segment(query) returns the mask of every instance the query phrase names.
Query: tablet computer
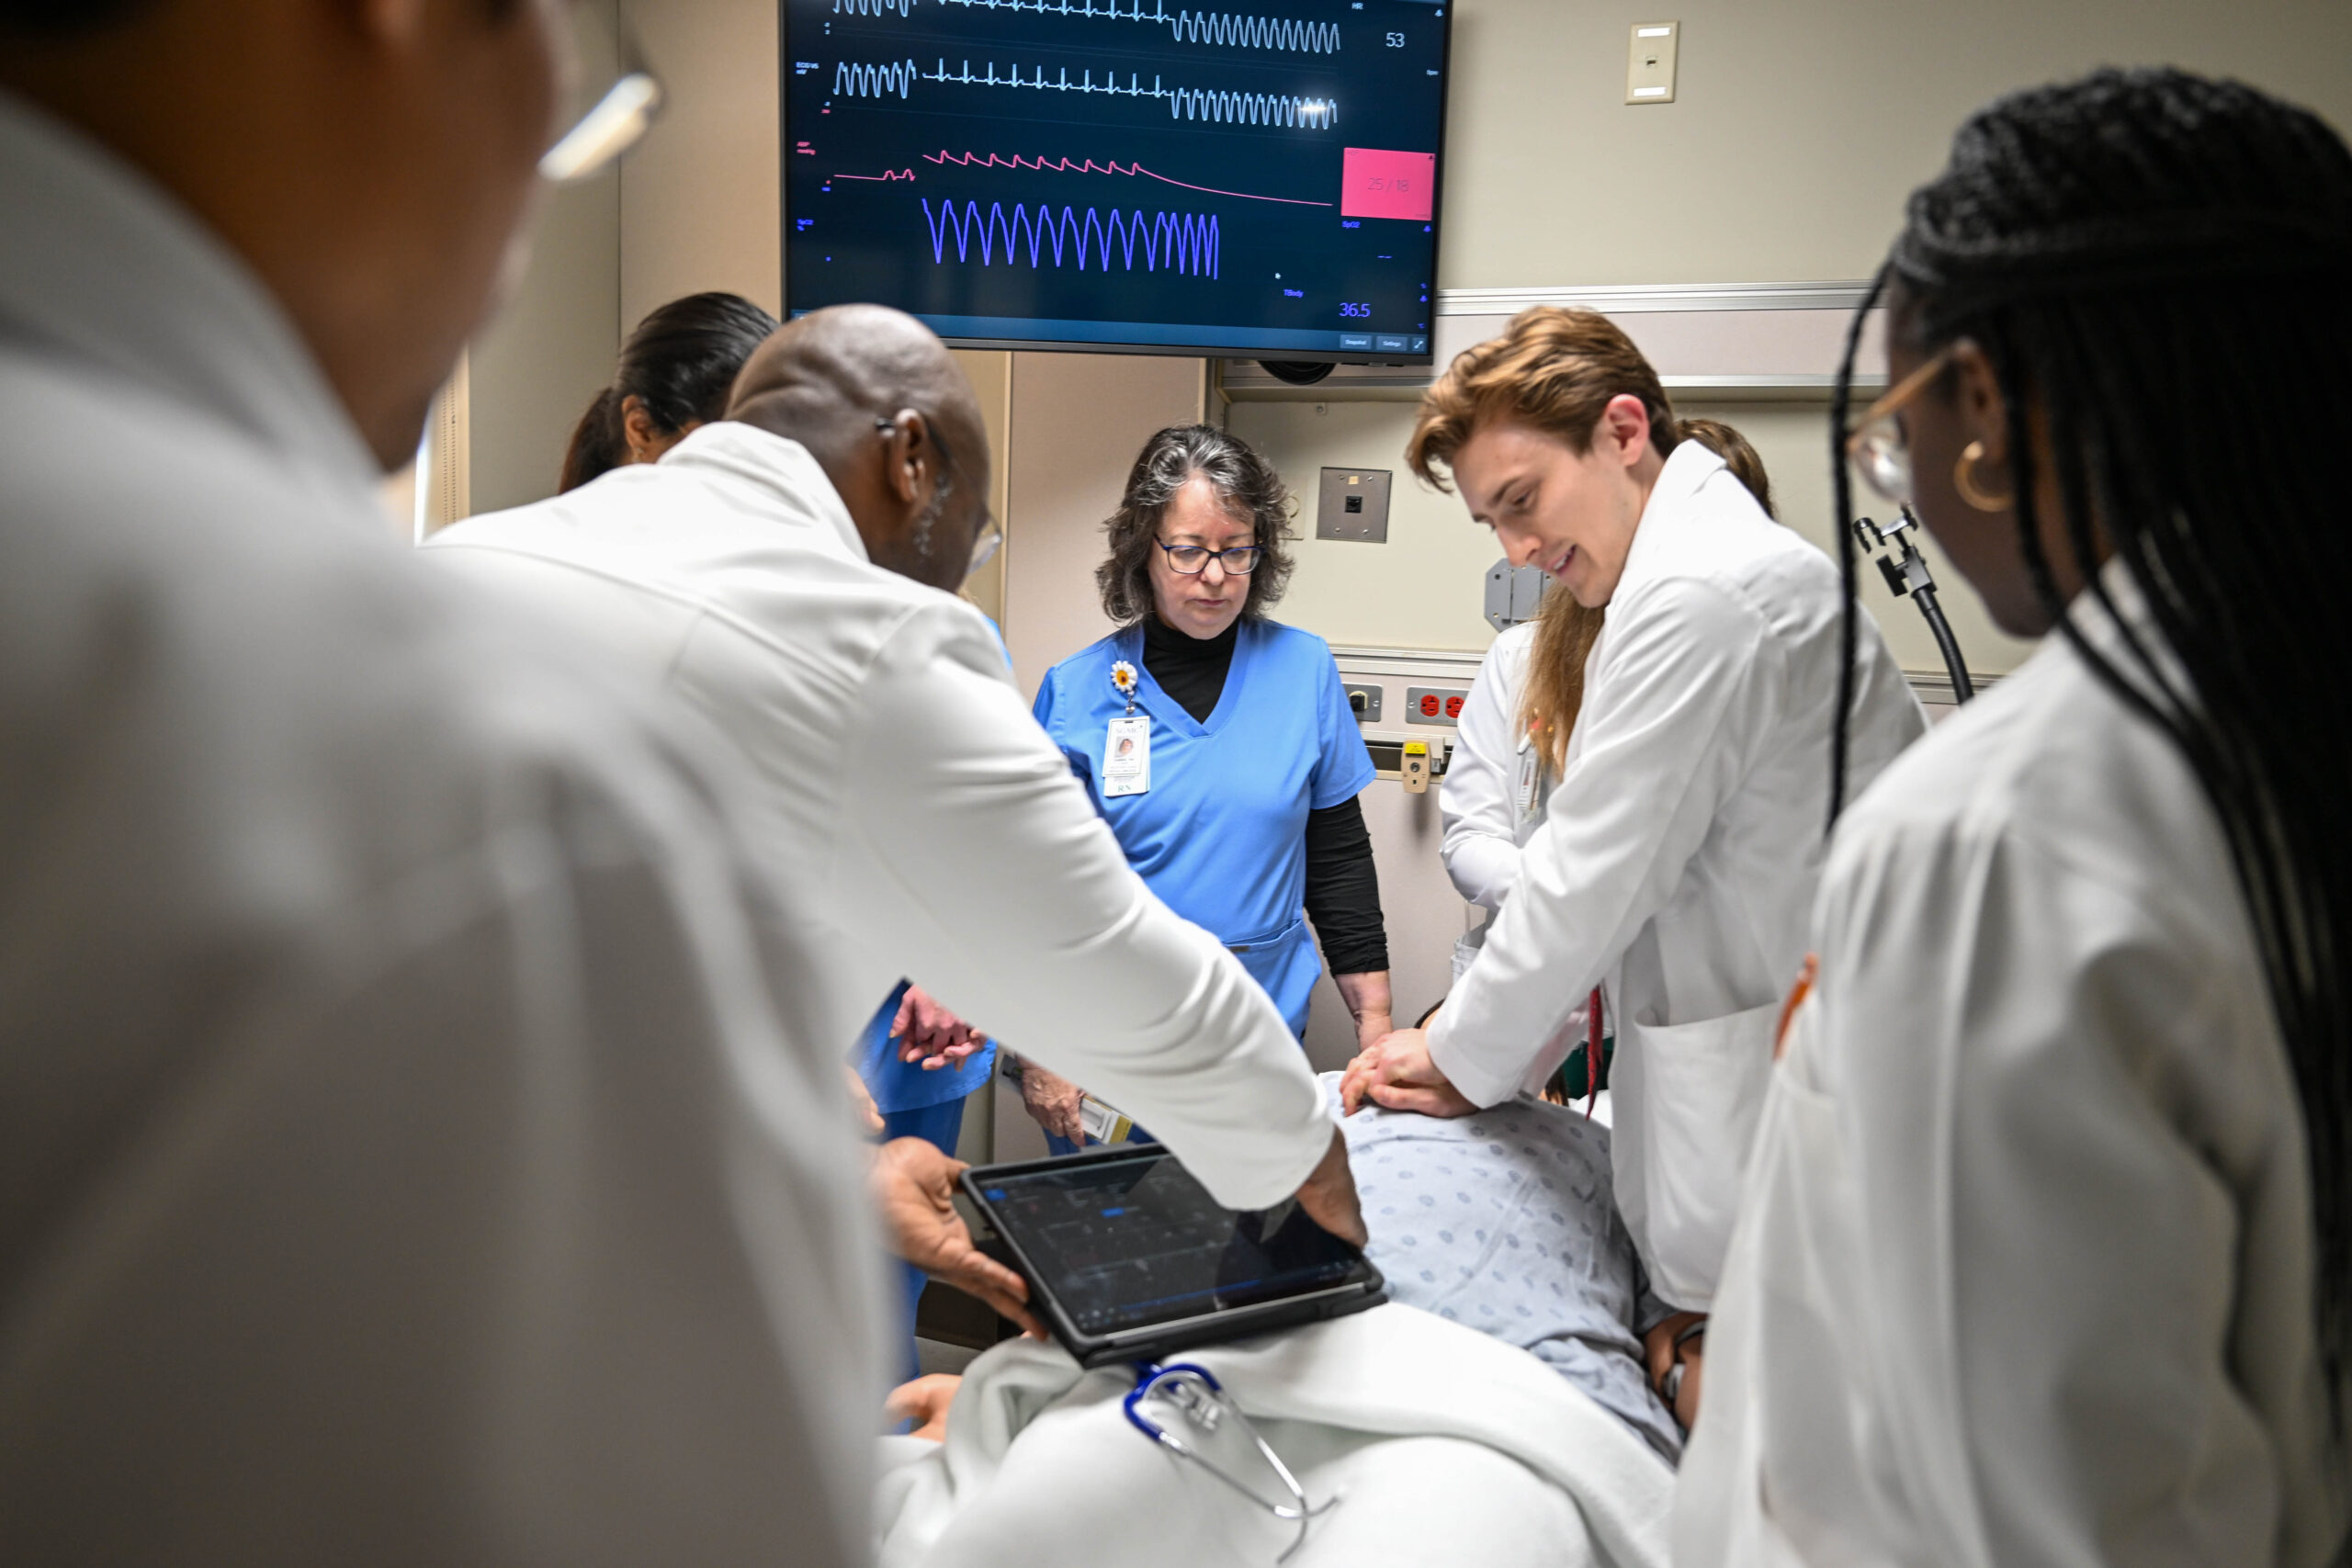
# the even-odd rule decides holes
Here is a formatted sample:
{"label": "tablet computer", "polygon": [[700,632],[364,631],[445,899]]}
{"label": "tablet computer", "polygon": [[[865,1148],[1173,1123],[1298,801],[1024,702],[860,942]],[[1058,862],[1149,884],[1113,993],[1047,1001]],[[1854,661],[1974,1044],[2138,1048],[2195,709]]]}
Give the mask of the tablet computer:
{"label": "tablet computer", "polygon": [[1122,1146],[1057,1158],[969,1169],[961,1179],[976,1244],[1024,1276],[1039,1317],[1083,1366],[1156,1359],[1188,1347],[1233,1339],[1369,1308],[1385,1299],[1382,1275],[1356,1247],[1326,1231],[1292,1201],[1266,1212],[1239,1213],[1221,1207],[1168,1149],[1153,1145]]}

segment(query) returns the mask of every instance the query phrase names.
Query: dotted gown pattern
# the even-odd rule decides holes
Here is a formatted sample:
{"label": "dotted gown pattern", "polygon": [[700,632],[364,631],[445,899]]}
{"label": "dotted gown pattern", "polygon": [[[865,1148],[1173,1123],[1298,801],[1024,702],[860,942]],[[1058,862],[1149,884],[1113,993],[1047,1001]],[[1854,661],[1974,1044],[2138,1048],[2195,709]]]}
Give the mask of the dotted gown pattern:
{"label": "dotted gown pattern", "polygon": [[1683,1439],[1678,1425],[1646,1383],[1638,1331],[1666,1316],[1668,1309],[1650,1293],[1630,1236],[1613,1204],[1608,1129],[1575,1110],[1525,1098],[1469,1116],[1444,1120],[1370,1107],[1341,1122],[1370,1235],[1369,1255],[1386,1278],[1390,1298],[1474,1327],[1532,1353],[1619,1418],[1671,1463],[1678,1462]]}

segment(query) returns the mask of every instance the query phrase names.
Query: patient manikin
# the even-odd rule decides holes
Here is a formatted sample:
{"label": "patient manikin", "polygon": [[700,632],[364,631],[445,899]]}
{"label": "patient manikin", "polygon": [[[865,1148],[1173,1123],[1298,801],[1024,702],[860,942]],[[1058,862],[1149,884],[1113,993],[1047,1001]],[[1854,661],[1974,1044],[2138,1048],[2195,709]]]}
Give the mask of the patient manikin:
{"label": "patient manikin", "polygon": [[[1342,1122],[1371,1235],[1370,1254],[1385,1277],[1391,1303],[1365,1313],[1179,1357],[1209,1371],[1320,1509],[1303,1532],[1136,1428],[1121,1407],[1136,1377],[1125,1367],[1082,1372],[1057,1346],[1007,1340],[973,1363],[946,1412],[944,1443],[889,1438],[876,1528],[883,1568],[1098,1563],[1350,1563],[1606,1564],[1664,1568],[1667,1512],[1681,1433],[1643,1375],[1640,1331],[1667,1312],[1648,1295],[1610,1190],[1608,1131],[1577,1111],[1524,1098],[1468,1117],[1446,1121],[1369,1108]],[[1211,1450],[1259,1495],[1287,1500],[1280,1480],[1231,1432]],[[947,1380],[924,1380],[935,1405]]]}

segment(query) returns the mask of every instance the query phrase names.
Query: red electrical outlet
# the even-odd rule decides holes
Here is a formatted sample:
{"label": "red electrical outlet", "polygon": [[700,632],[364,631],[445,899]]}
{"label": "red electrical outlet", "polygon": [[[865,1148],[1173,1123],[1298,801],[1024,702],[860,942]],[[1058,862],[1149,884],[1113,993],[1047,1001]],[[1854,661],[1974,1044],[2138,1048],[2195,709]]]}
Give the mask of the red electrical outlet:
{"label": "red electrical outlet", "polygon": [[1466,694],[1464,691],[1442,688],[1408,687],[1406,694],[1405,715],[1408,723],[1430,725],[1449,725],[1458,722]]}

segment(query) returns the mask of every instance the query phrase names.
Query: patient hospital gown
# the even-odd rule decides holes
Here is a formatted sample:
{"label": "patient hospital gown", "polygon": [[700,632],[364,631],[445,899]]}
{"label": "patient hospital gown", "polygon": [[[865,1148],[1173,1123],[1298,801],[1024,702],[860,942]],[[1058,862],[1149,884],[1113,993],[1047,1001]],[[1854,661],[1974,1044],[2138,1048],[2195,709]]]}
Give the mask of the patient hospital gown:
{"label": "patient hospital gown", "polygon": [[1463,1324],[1531,1352],[1621,1420],[1670,1463],[1680,1457],[1681,1430],[1645,1379],[1639,1332],[1668,1315],[1668,1307],[1650,1293],[1611,1190],[1610,1130],[1576,1110],[1525,1098],[1451,1121],[1368,1107],[1342,1122],[1371,1238],[1369,1255],[1386,1279],[1391,1299]]}

